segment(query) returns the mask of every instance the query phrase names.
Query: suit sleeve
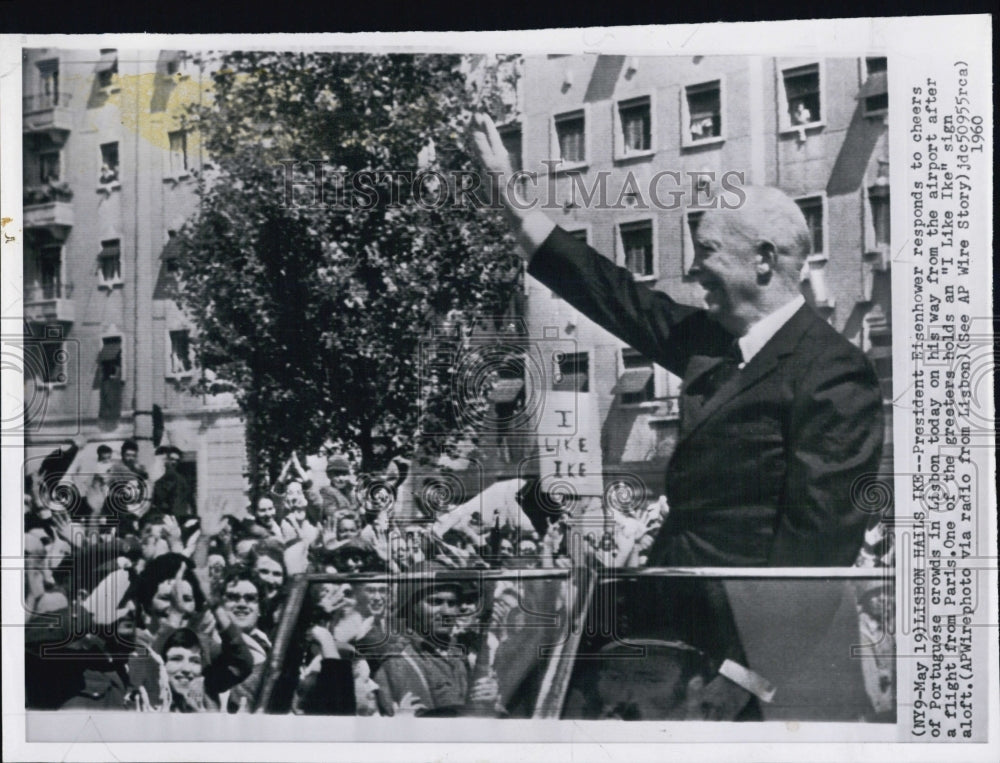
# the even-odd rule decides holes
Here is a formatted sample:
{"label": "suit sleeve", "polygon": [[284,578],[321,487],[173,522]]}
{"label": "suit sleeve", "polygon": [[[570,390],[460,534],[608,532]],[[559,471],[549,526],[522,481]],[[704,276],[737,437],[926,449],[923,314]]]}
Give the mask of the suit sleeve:
{"label": "suit sleeve", "polygon": [[831,357],[820,354],[809,363],[810,370],[794,408],[788,450],[788,468],[783,506],[769,560],[770,566],[849,566],[853,564],[862,545],[870,514],[856,497],[864,476],[877,474],[882,447],[884,430],[881,393],[875,373],[863,358],[852,351],[845,350]]}
{"label": "suit sleeve", "polygon": [[637,282],[629,270],[619,266],[557,227],[530,260],[528,272],[589,318],[636,349],[645,356],[682,377],[690,355],[695,352],[711,355],[722,354],[733,339],[723,328],[709,319],[705,311],[677,303],[665,294]]}
{"label": "suit sleeve", "polygon": [[236,624],[230,624],[228,628],[219,630],[222,646],[218,656],[212,660],[204,672],[205,688],[206,692],[215,699],[220,694],[245,680],[253,671],[253,658]]}

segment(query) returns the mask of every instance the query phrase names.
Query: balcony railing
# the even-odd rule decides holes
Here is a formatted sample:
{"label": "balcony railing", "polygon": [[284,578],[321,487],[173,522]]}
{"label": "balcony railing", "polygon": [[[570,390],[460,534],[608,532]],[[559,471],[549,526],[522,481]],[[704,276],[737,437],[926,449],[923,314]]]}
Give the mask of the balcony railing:
{"label": "balcony railing", "polygon": [[73,198],[73,191],[66,182],[49,182],[44,184],[26,185],[23,190],[23,202],[25,206],[30,206],[60,202],[70,202]]}
{"label": "balcony railing", "polygon": [[71,298],[73,290],[72,284],[50,282],[25,286],[24,293],[24,305],[23,312],[25,320],[34,323],[49,323],[53,321],[64,323],[73,323],[75,319],[75,305]]}
{"label": "balcony railing", "polygon": [[73,284],[69,283],[44,283],[39,285],[26,285],[24,288],[24,300],[26,304],[57,299],[68,299],[72,297],[73,288]]}
{"label": "balcony railing", "polygon": [[44,111],[59,107],[68,107],[71,100],[71,93],[57,92],[55,93],[45,93],[26,95],[23,98],[23,114],[27,114],[35,112]]}

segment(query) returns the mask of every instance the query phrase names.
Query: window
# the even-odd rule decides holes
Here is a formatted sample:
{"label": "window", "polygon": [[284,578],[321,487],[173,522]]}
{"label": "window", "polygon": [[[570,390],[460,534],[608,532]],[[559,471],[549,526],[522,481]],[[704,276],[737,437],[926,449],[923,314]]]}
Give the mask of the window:
{"label": "window", "polygon": [[169,331],[170,354],[169,361],[170,375],[177,376],[190,374],[194,366],[191,349],[190,334],[187,329]]}
{"label": "window", "polygon": [[874,246],[868,248],[875,251],[887,251],[890,244],[890,189],[885,177],[880,176],[873,185],[868,187],[868,198],[870,207],[872,226],[872,231],[874,238]]}
{"label": "window", "polygon": [[98,358],[98,369],[100,396],[99,418],[104,421],[115,421],[119,419],[121,414],[122,392],[124,380],[124,372],[122,354],[122,337],[118,336],[103,337],[102,345]]}
{"label": "window", "polygon": [[683,260],[682,265],[683,271],[682,275],[687,276],[694,263],[697,251],[696,236],[698,227],[704,214],[702,211],[686,211],[682,219],[682,224]]}
{"label": "window", "polygon": [[825,252],[824,241],[824,219],[823,198],[819,196],[801,198],[796,201],[805,218],[809,234],[809,248],[807,254],[811,256],[821,255]]}
{"label": "window", "polygon": [[36,108],[48,108],[59,104],[59,59],[49,59],[35,63],[39,76],[39,101]]}
{"label": "window", "polygon": [[869,117],[885,116],[888,112],[887,59],[883,58],[866,58],[867,79],[862,87],[858,97],[863,100],[864,116]]}
{"label": "window", "polygon": [[619,102],[617,106],[616,141],[616,158],[622,158],[650,152],[652,148],[652,127],[651,106],[649,97],[642,97]]}
{"label": "window", "polygon": [[633,405],[653,401],[655,397],[654,364],[632,348],[623,348],[621,352],[622,360],[622,371],[615,389],[623,405]]}
{"label": "window", "polygon": [[788,126],[797,127],[820,123],[822,119],[819,64],[813,64],[782,70],[782,76],[786,105],[786,113],[785,120]]}
{"label": "window", "polygon": [[876,73],[883,72],[887,72],[887,57],[870,57],[866,59],[866,67],[868,75],[869,76]]}
{"label": "window", "polygon": [[122,337],[105,337],[102,341],[102,348],[98,359],[100,366],[100,374],[102,381],[119,381],[123,379],[122,356]]}
{"label": "window", "polygon": [[99,256],[99,281],[101,286],[110,287],[122,284],[121,271],[121,257],[119,240],[110,240],[102,242],[102,250]]}
{"label": "window", "polygon": [[554,391],[566,391],[589,392],[589,356],[587,352],[562,354],[558,361],[558,372],[554,378],[552,387]]}
{"label": "window", "polygon": [[568,164],[578,164],[586,161],[585,130],[585,112],[579,111],[555,117],[555,129],[558,154],[557,158]]}
{"label": "window", "polygon": [[640,221],[642,222],[625,223],[619,224],[619,232],[625,267],[638,277],[651,277],[655,275],[655,264],[653,240],[653,226],[651,221]]}
{"label": "window", "polygon": [[101,166],[99,180],[101,184],[109,184],[119,181],[119,155],[118,142],[110,142],[100,145],[101,157]]}
{"label": "window", "polygon": [[58,245],[47,245],[40,250],[38,271],[40,291],[40,298],[45,300],[61,298],[62,294],[62,247]]}
{"label": "window", "polygon": [[39,180],[42,184],[59,182],[61,178],[61,153],[58,151],[49,151],[38,154],[39,168]]}
{"label": "window", "polygon": [[105,89],[111,88],[116,84],[118,72],[118,57],[116,49],[101,49],[100,58],[95,69],[98,86]]}
{"label": "window", "polygon": [[682,113],[684,118],[682,141],[683,145],[688,146],[722,137],[722,101],[721,82],[717,80],[711,82],[687,86],[684,91],[684,101],[682,105]]}
{"label": "window", "polygon": [[187,131],[183,130],[168,132],[170,159],[170,174],[173,176],[180,176],[186,174],[188,170],[187,141]]}

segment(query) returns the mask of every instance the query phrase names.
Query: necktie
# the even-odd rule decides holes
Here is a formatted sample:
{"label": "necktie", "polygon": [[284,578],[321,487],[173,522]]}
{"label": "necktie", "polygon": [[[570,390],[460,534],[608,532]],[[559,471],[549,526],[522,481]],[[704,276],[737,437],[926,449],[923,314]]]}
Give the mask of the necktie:
{"label": "necktie", "polygon": [[726,353],[720,358],[720,362],[709,372],[704,399],[706,401],[734,376],[743,362],[743,355],[737,339],[734,339],[727,349]]}
{"label": "necktie", "polygon": [[743,360],[742,353],[737,340],[734,339],[723,355],[719,356],[713,364],[699,376],[688,389],[681,417],[681,432],[686,432],[699,417],[699,413],[717,391],[736,375]]}

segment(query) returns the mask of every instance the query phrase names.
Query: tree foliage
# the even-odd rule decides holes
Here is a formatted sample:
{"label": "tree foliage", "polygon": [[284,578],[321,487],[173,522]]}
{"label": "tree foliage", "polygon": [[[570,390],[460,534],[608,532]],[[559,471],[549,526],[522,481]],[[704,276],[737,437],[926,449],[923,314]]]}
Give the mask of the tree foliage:
{"label": "tree foliage", "polygon": [[[225,53],[215,74],[213,103],[191,110],[213,170],[211,179],[201,181],[199,210],[180,233],[180,302],[196,323],[201,363],[219,380],[233,384],[246,419],[251,468],[272,474],[293,449],[313,453],[330,440],[357,444],[366,469],[380,468],[393,456],[412,453],[421,415],[448,416],[448,375],[420,378],[418,358],[420,346],[444,317],[469,325],[476,315],[497,316],[507,311],[521,273],[511,237],[497,211],[476,209],[472,203],[428,205],[435,189],[406,182],[337,187],[338,178],[389,171],[418,173],[422,161],[443,173],[476,170],[465,140],[469,115],[492,95],[470,90],[458,56],[264,52]],[[327,204],[310,204],[315,165],[327,169]],[[298,203],[289,204],[284,179],[294,165]]]}

